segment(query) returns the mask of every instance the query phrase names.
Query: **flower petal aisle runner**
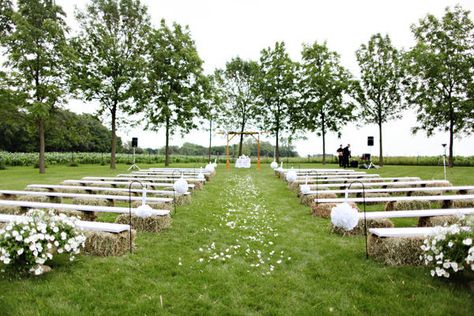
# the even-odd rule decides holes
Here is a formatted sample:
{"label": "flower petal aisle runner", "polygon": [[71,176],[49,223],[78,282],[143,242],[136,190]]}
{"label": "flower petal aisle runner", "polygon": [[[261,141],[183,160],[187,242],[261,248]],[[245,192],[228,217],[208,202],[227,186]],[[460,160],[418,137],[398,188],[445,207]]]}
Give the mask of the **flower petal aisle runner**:
{"label": "flower petal aisle runner", "polygon": [[[226,235],[226,240],[230,236],[233,242],[229,244],[215,240],[199,248],[201,256],[198,260],[199,264],[225,263],[235,260],[245,262],[248,266],[248,272],[256,270],[263,275],[270,275],[281,264],[292,259],[284,251],[278,248],[276,242],[279,235],[274,227],[276,219],[272,211],[267,209],[265,202],[255,185],[251,176],[245,176],[233,175],[227,180],[219,200],[225,201],[220,210],[216,210],[212,215],[218,220],[218,225]],[[203,228],[202,232],[209,232],[213,229]]]}

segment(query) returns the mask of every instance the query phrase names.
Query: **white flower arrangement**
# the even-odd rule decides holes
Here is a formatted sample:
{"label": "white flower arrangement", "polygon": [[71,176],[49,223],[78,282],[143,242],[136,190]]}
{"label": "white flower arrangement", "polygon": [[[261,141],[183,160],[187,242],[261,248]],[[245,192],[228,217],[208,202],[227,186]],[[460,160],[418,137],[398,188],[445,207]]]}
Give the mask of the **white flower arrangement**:
{"label": "white flower arrangement", "polygon": [[76,255],[80,253],[80,249],[84,247],[86,237],[76,230],[75,222],[79,219],[75,217],[69,217],[63,214],[56,215],[53,211],[46,212],[38,210],[30,210],[24,217],[6,224],[4,228],[0,230],[0,264],[4,264],[4,271],[9,270],[16,272],[29,272],[39,275],[43,273],[43,264],[52,259],[55,252],[69,254],[69,258],[72,262]]}
{"label": "white flower arrangement", "polygon": [[433,268],[430,272],[433,277],[443,277],[448,278],[453,274],[468,269],[474,271],[474,249],[473,245],[474,233],[472,229],[467,228],[454,224],[454,225],[443,227],[438,227],[435,235],[426,239],[421,247],[424,253],[420,258],[427,265]]}
{"label": "white flower arrangement", "polygon": [[342,203],[332,208],[331,213],[331,221],[334,226],[342,228],[347,231],[354,229],[357,225],[359,220],[359,215],[357,209],[352,208],[348,203]]}

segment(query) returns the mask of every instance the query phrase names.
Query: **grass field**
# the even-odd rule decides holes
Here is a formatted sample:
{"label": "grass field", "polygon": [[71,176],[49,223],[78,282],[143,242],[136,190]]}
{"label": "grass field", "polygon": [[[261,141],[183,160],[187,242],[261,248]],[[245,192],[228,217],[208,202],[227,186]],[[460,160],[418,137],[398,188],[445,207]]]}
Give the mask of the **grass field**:
{"label": "grass field", "polygon": [[[52,272],[43,276],[23,279],[0,278],[0,315],[197,315],[392,315],[471,315],[474,308],[474,296],[468,288],[466,279],[444,280],[433,279],[425,267],[389,267],[365,258],[363,237],[343,237],[329,233],[329,220],[312,217],[308,207],[303,206],[282,180],[277,179],[266,164],[259,173],[255,169],[226,171],[220,164],[217,174],[201,191],[194,193],[192,203],[178,208],[171,228],[159,234],[143,233],[138,234],[134,253],[119,257],[102,258],[80,255],[77,261],[55,266]],[[51,166],[45,175],[39,175],[34,168],[14,167],[0,172],[0,189],[21,189],[29,183],[58,183],[63,179],[97,175],[110,175],[125,172],[127,167],[121,164],[114,172],[104,166],[81,165],[80,167]],[[425,179],[442,178],[444,173],[440,167],[387,166],[382,169],[368,171],[386,176],[419,176]],[[474,184],[474,168],[459,167],[448,171],[448,178],[454,184]]]}

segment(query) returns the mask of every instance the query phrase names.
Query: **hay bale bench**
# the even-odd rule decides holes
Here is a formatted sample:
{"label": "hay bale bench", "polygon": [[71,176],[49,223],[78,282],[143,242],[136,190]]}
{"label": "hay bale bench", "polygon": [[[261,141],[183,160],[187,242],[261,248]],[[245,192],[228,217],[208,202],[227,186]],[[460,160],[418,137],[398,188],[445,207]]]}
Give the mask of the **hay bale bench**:
{"label": "hay bale bench", "polygon": [[[0,206],[20,207],[20,208],[25,210],[30,209],[50,209],[62,212],[74,212],[79,211],[91,214],[95,214],[97,212],[106,212],[122,214],[126,214],[128,218],[129,210],[135,216],[137,209],[133,208],[120,207],[98,206],[83,205],[71,204],[49,203],[34,202],[22,201],[0,200]],[[151,226],[152,232],[156,232],[156,227],[164,228],[169,227],[171,220],[169,210],[160,210],[152,209],[150,217],[146,219],[147,226],[143,226],[136,227],[138,231]],[[116,221],[122,222],[124,216],[119,216]],[[155,227],[150,223],[153,221],[155,222]]]}
{"label": "hay bale bench", "polygon": [[407,228],[373,228],[369,229],[368,248],[368,254],[377,261],[381,262],[388,265],[421,265],[420,255],[422,255],[421,245],[423,244],[424,239],[437,233],[437,228],[433,227],[409,227]]}
{"label": "hay bale bench", "polygon": [[[84,248],[83,253],[91,255],[102,256],[119,256],[124,254],[129,251],[130,243],[130,226],[126,224],[96,222],[84,221],[77,221],[76,226],[78,229],[83,230],[86,237],[85,247]],[[0,222],[11,222],[11,221],[26,217],[27,216],[0,214]],[[132,246],[135,238],[135,231],[132,230]]]}
{"label": "hay bale bench", "polygon": [[[111,187],[129,187],[130,182],[126,181],[106,181],[84,180],[65,180],[62,184],[71,185],[84,186],[92,184],[95,185]],[[163,188],[173,188],[173,183],[165,183],[143,182],[141,183],[135,182],[131,183],[132,187],[140,187],[145,186],[149,187],[153,189],[162,187]],[[196,186],[193,184],[189,184],[190,190],[193,190]]]}
{"label": "hay bale bench", "polygon": [[[445,186],[441,187],[416,187],[394,188],[378,188],[366,189],[364,190],[360,188],[346,190],[336,189],[337,190],[324,188],[324,193],[345,194],[346,192],[350,195],[355,195],[360,198],[364,192],[368,195],[370,193],[387,193],[392,195],[402,193],[406,195],[406,196],[417,195],[416,192],[422,192],[426,195],[441,195],[437,192],[453,193],[460,194],[474,194],[474,193],[469,193],[474,190],[474,186]],[[310,191],[306,193],[308,195],[315,194],[319,191]]]}
{"label": "hay bale bench", "polygon": [[[134,202],[138,201],[142,201],[142,197],[134,196],[129,197],[127,196],[112,195],[90,194],[71,193],[39,191],[30,191],[8,190],[0,190],[0,197],[7,199],[20,199],[25,196],[33,196],[51,198],[68,198],[73,199],[73,204],[80,204],[100,206],[113,206],[115,201],[128,202],[130,200]],[[147,197],[145,200],[151,204],[164,206],[173,202],[173,198],[167,198]],[[47,201],[38,201],[42,203]]]}
{"label": "hay bale bench", "polygon": [[314,203],[341,203],[346,202],[361,203],[365,201],[367,203],[386,203],[385,208],[386,211],[399,210],[406,210],[420,208],[427,209],[433,206],[432,202],[442,202],[442,206],[448,207],[452,204],[448,201],[461,201],[474,200],[474,195],[434,195],[430,196],[411,196],[407,197],[403,196],[371,197],[362,198],[358,197],[354,198],[328,198],[324,199],[320,198],[314,200]]}
{"label": "hay bale bench", "polygon": [[[451,217],[452,216],[458,217],[466,215],[474,215],[474,208],[452,208],[450,209],[431,209],[413,210],[391,211],[365,212],[365,216],[367,220],[389,218],[419,218],[418,226],[422,227],[427,225],[429,219],[431,218],[447,216]],[[364,218],[364,213],[359,213],[360,220]]]}
{"label": "hay bale bench", "polygon": [[[76,186],[60,185],[38,184],[31,184],[26,187],[26,190],[47,190],[51,192],[86,192],[89,194],[95,194],[98,192],[107,192],[108,194],[121,195],[129,195],[129,189],[127,188],[96,187],[90,186]],[[154,190],[146,189],[147,195],[156,196],[174,197],[175,192],[171,190]],[[143,194],[143,189],[132,188],[130,191],[134,196]],[[189,195],[190,197],[190,192],[188,192],[183,195]]]}
{"label": "hay bale bench", "polygon": [[316,190],[319,188],[338,188],[342,190],[347,188],[351,185],[351,188],[357,188],[362,187],[362,184],[365,188],[372,187],[379,187],[383,188],[392,187],[416,187],[439,186],[450,186],[450,182],[445,180],[420,180],[418,181],[404,181],[382,182],[366,182],[358,183],[360,182],[348,183],[331,183],[315,184],[309,185],[311,190]]}
{"label": "hay bale bench", "polygon": [[[349,183],[355,181],[359,181],[364,183],[381,182],[401,182],[418,181],[422,180],[418,177],[385,177],[387,178],[374,177],[355,179],[343,177],[337,177],[339,178],[319,179],[313,179],[307,181],[310,187],[315,186],[318,184],[341,183]],[[299,183],[301,184],[305,182],[302,177]]]}
{"label": "hay bale bench", "polygon": [[[122,182],[127,182],[129,183],[133,181],[149,182],[154,183],[162,183],[173,184],[178,179],[168,178],[145,177],[136,177],[138,178],[130,177],[84,177],[83,180],[105,181]],[[184,179],[190,184],[194,184],[194,189],[201,189],[204,185],[205,180],[194,178],[188,178]]]}

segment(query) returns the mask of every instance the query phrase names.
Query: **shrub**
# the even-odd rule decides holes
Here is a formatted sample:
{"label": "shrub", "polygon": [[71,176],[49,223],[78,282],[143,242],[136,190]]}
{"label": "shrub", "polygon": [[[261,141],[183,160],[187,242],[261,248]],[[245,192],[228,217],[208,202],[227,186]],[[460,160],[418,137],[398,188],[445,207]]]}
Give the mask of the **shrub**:
{"label": "shrub", "polygon": [[77,254],[79,254],[80,248],[84,247],[85,237],[75,229],[75,222],[77,218],[67,216],[63,214],[57,215],[52,211],[46,212],[38,210],[30,210],[26,216],[7,224],[4,228],[0,230],[0,261],[4,266],[4,271],[10,271],[18,273],[33,272],[36,276],[43,273],[43,264],[49,260],[52,260],[55,253],[61,254],[62,253],[69,254],[69,258],[72,262]]}
{"label": "shrub", "polygon": [[449,278],[453,274],[468,269],[474,271],[474,248],[473,244],[474,234],[473,230],[466,229],[456,224],[450,226],[438,227],[439,231],[433,236],[425,240],[421,248],[424,252],[420,259],[424,261],[424,264],[432,267],[431,274],[433,276]]}

